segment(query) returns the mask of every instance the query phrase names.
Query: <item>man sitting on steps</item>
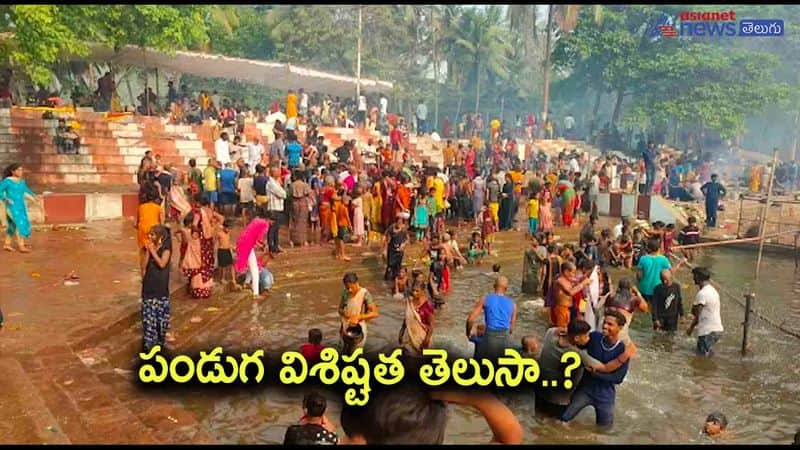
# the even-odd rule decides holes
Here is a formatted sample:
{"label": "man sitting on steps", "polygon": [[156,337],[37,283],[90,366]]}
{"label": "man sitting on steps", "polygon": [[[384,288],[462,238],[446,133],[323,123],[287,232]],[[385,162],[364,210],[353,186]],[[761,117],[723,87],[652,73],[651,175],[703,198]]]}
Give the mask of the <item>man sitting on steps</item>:
{"label": "man sitting on steps", "polygon": [[60,154],[77,154],[80,147],[80,137],[73,131],[71,126],[66,125],[65,119],[60,118],[56,130],[55,142],[57,151]]}

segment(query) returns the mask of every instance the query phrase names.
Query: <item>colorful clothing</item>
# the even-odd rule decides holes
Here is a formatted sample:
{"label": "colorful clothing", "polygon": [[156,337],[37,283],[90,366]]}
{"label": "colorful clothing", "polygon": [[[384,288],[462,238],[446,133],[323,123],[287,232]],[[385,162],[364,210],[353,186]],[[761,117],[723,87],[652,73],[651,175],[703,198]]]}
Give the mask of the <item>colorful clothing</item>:
{"label": "colorful clothing", "polygon": [[156,345],[164,346],[167,331],[169,327],[170,315],[170,306],[169,297],[157,298],[142,299],[142,321],[144,348],[146,353]]}
{"label": "colorful clothing", "polygon": [[0,201],[4,201],[9,200],[11,204],[6,203],[6,213],[8,217],[7,236],[14,236],[17,232],[21,238],[29,238],[31,233],[31,226],[28,217],[24,194],[35,195],[29,188],[24,180],[13,180],[10,176],[0,181]]}
{"label": "colorful clothing", "polygon": [[551,208],[551,201],[552,197],[549,191],[543,190],[541,194],[541,198],[539,216],[539,231],[546,232],[552,231],[553,227],[553,218]]}
{"label": "colorful clothing", "polygon": [[363,201],[361,197],[353,199],[351,203],[353,207],[353,232],[355,236],[359,237],[364,236],[365,232],[364,214],[363,207]]}
{"label": "colorful clothing", "polygon": [[148,239],[148,234],[153,226],[161,223],[161,213],[162,209],[160,205],[152,202],[148,202],[139,205],[138,210],[138,223],[137,244],[139,249],[143,249]]}
{"label": "colorful clothing", "polygon": [[562,223],[566,226],[571,226],[573,220],[576,204],[576,199],[577,197],[573,188],[568,188],[563,191],[562,196]]}

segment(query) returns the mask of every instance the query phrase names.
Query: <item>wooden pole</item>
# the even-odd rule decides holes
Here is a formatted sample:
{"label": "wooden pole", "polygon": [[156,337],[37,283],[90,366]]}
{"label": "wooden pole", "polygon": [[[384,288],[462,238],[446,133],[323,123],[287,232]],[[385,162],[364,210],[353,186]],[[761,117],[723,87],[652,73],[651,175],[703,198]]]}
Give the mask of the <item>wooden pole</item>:
{"label": "wooden pole", "polygon": [[770,171],[770,177],[768,185],[768,189],[766,203],[763,208],[762,216],[760,221],[759,234],[762,238],[759,243],[759,248],[756,266],[755,280],[758,280],[759,276],[760,268],[762,257],[764,241],[764,236],[766,229],[766,219],[769,211],[770,203],[772,196],[772,191],[779,153],[779,149],[777,147],[773,149],[773,160],[772,167]]}
{"label": "wooden pole", "polygon": [[749,333],[750,321],[750,317],[752,309],[752,303],[755,299],[755,293],[745,294],[745,315],[743,325],[743,337],[742,341],[741,354],[744,356],[747,352]]}
{"label": "wooden pole", "polygon": [[436,5],[431,5],[431,16],[432,38],[433,67],[434,71],[434,118],[433,122],[434,124],[433,128],[438,131],[439,129],[439,82],[438,84],[439,76],[439,67],[437,55],[437,32],[436,34],[437,24],[435,18]]}
{"label": "wooden pole", "polygon": [[707,242],[695,244],[676,246],[670,247],[674,250],[683,249],[689,249],[709,247],[731,244],[753,242],[761,241],[787,234],[794,233],[798,233],[798,230],[791,230],[778,233],[774,233],[770,235],[747,238],[735,239],[719,241]]}
{"label": "wooden pole", "polygon": [[737,232],[736,234],[737,238],[741,238],[741,230],[743,210],[743,196],[741,193],[739,196],[739,210],[737,224]]}
{"label": "wooden pole", "polygon": [[159,78],[159,71],[157,66],[155,69],[155,87],[156,91],[155,92],[157,99],[157,101],[160,97]]}

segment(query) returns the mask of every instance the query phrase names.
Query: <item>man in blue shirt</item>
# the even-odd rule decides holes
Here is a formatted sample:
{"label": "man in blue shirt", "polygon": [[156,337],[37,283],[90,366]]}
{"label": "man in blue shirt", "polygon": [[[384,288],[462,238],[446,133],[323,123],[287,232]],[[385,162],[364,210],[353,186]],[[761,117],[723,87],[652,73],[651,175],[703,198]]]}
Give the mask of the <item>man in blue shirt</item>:
{"label": "man in blue shirt", "polygon": [[[569,405],[561,416],[561,420],[565,422],[572,421],[586,406],[593,406],[596,414],[596,425],[603,427],[613,426],[616,391],[614,386],[622,383],[628,371],[630,361],[626,360],[619,368],[609,373],[598,373],[587,367],[582,383],[572,397]],[[619,333],[626,322],[625,316],[616,311],[607,311],[603,322],[602,333],[596,331],[590,332],[590,337],[586,350],[590,356],[605,364],[622,357],[625,352],[625,344],[619,337]]]}
{"label": "man in blue shirt", "polygon": [[230,216],[235,212],[235,207],[238,202],[236,192],[236,188],[238,175],[238,171],[233,168],[231,163],[227,163],[222,170],[218,172],[219,180],[219,199],[223,214]]}
{"label": "man in blue shirt", "polygon": [[705,197],[706,221],[706,225],[709,227],[716,227],[717,211],[720,199],[726,195],[726,189],[721,184],[717,182],[718,177],[717,174],[711,174],[711,181],[704,184],[701,188],[701,190]]}
{"label": "man in blue shirt", "polygon": [[642,154],[645,164],[646,179],[644,195],[651,195],[654,182],[655,172],[655,162],[658,154],[652,142],[648,142],[646,149]]}
{"label": "man in blue shirt", "polygon": [[517,312],[517,307],[513,300],[505,295],[508,287],[508,279],[504,276],[499,276],[494,282],[494,293],[489,294],[479,300],[472,309],[467,320],[466,331],[468,337],[481,312],[484,312],[485,332],[481,351],[476,357],[490,359],[504,356],[505,349],[509,347],[508,339],[515,325]]}
{"label": "man in blue shirt", "polygon": [[295,134],[292,131],[289,135],[289,141],[286,147],[286,151],[288,159],[288,165],[290,169],[293,169],[300,165],[302,153],[303,148],[301,144],[299,143]]}

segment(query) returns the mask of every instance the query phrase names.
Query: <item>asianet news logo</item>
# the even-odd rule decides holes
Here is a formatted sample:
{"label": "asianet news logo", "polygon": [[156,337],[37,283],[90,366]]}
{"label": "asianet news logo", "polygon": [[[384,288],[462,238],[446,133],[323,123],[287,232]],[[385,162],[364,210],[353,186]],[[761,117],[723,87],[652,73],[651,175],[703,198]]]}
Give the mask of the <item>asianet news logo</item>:
{"label": "asianet news logo", "polygon": [[666,15],[662,16],[653,33],[655,37],[660,36],[665,38],[682,36],[693,37],[772,37],[784,35],[784,21],[780,19],[749,19],[737,20],[735,10],[724,12],[695,12],[683,11],[678,17],[679,22],[676,27],[674,18]]}

